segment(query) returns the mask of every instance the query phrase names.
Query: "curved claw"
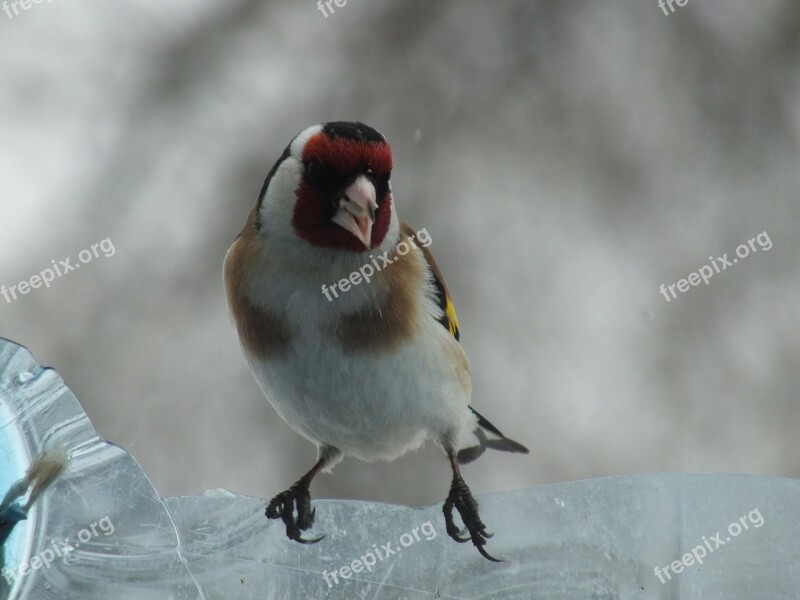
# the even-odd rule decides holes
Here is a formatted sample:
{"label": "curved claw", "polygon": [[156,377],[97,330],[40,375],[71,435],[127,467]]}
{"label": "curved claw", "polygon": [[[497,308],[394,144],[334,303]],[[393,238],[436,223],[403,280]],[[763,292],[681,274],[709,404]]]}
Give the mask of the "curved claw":
{"label": "curved claw", "polygon": [[267,507],[265,511],[265,516],[270,519],[275,519],[280,518],[281,511],[278,505],[276,505],[274,499]]}
{"label": "curved claw", "polygon": [[465,536],[461,535],[461,532],[457,532],[455,533],[451,533],[450,536],[451,538],[460,543],[464,543],[469,541],[471,540],[471,536]]}
{"label": "curved claw", "polygon": [[[494,537],[494,534],[483,529],[480,533],[482,537],[489,539]],[[458,535],[462,536],[466,533],[469,534],[469,529],[465,528],[458,531]],[[459,538],[463,541],[469,541],[472,537],[467,537],[465,538]]]}
{"label": "curved claw", "polygon": [[466,536],[462,536],[458,530],[453,531],[449,530],[447,532],[450,537],[455,541],[459,543],[464,543],[470,541],[472,537]]}
{"label": "curved claw", "polygon": [[451,497],[448,497],[443,506],[443,512],[445,517],[446,531],[453,540],[459,543],[464,543],[471,540],[471,537],[462,537],[462,531],[455,524],[453,518],[453,508],[455,504],[455,500]]}
{"label": "curved claw", "polygon": [[[296,484],[290,489],[275,496],[270,502],[265,511],[265,516],[270,519],[280,519],[286,527],[286,534],[288,538],[299,543],[306,544],[316,543],[325,538],[324,534],[316,538],[308,539],[302,537],[302,532],[310,528],[313,524],[315,516],[315,509],[310,508],[310,496],[307,487]],[[295,517],[295,510],[298,515]]]}
{"label": "curved claw", "polygon": [[488,553],[483,546],[476,545],[476,547],[480,554],[486,558],[487,559],[494,562],[505,562],[501,559],[497,559],[488,554]]}
{"label": "curved claw", "polygon": [[[484,547],[488,539],[493,537],[493,533],[488,532],[478,513],[478,505],[464,481],[460,477],[456,476],[451,487],[450,493],[443,506],[443,511],[445,518],[446,530],[449,536],[458,543],[472,542],[483,557],[494,562],[503,562],[488,554]],[[465,526],[465,530],[459,530],[454,521],[453,514],[453,508],[457,509]],[[469,533],[468,537],[464,537],[464,533]]]}

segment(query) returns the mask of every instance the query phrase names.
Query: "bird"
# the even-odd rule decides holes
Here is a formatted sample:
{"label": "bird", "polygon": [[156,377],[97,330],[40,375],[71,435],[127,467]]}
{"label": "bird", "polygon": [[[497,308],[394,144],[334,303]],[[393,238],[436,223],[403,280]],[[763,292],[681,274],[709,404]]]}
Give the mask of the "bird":
{"label": "bird", "polygon": [[[287,538],[302,543],[316,543],[324,537],[302,537],[313,525],[315,513],[310,500],[310,482],[320,472],[329,472],[344,458],[392,461],[433,439],[448,459],[452,473],[451,488],[443,506],[447,534],[458,543],[471,542],[486,559],[497,561],[485,549],[491,535],[479,514],[479,508],[458,467],[477,458],[487,449],[528,454],[528,448],[506,436],[470,405],[472,390],[470,363],[460,341],[460,329],[452,298],[429,248],[433,240],[426,228],[417,231],[399,219],[391,184],[392,150],[383,133],[361,122],[334,121],[307,127],[292,139],[267,175],[243,228],[224,256],[223,275],[226,298],[244,356],[260,390],[278,414],[293,430],[317,446],[317,461],[292,487],[272,498],[265,510],[266,518],[283,522]],[[453,509],[457,511],[465,528],[457,527]]]}

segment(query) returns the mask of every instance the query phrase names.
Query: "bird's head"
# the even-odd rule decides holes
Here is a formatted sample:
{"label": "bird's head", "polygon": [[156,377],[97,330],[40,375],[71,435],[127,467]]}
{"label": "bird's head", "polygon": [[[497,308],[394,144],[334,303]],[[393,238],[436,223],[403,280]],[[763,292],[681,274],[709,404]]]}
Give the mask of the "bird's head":
{"label": "bird's head", "polygon": [[358,122],[332,122],[309,127],[294,138],[267,176],[256,209],[255,227],[265,235],[277,238],[300,238],[314,247],[344,250],[357,253],[365,252],[382,245],[395,220],[390,183],[392,164],[391,150],[383,135],[373,128]]}

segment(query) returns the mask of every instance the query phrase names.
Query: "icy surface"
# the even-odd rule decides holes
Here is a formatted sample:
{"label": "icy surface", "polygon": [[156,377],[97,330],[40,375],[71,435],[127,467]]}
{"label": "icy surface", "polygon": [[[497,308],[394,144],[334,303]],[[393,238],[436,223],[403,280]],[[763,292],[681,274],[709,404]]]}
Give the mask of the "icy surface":
{"label": "icy surface", "polygon": [[[419,509],[364,502],[313,500],[318,513],[314,533],[328,535],[317,545],[301,545],[286,540],[281,526],[267,521],[263,514],[266,500],[243,497],[219,490],[192,497],[161,499],[131,455],[98,437],[76,399],[54,371],[40,367],[27,350],[0,339],[0,481],[5,487],[20,477],[41,448],[66,447],[71,455],[69,468],[14,531],[5,548],[6,568],[18,570],[7,597],[40,600],[132,599],[217,600],[289,598],[534,598],[538,599],[715,598],[800,598],[800,481],[740,475],[663,475],[620,477],[567,483],[480,497],[482,517],[496,536],[489,543],[490,552],[506,561],[499,564],[488,563],[468,544],[456,544],[445,535],[440,505]],[[75,550],[21,576],[18,566],[54,547],[54,540],[68,540]],[[682,558],[692,565],[670,572],[663,585],[654,571]],[[702,545],[707,548],[702,565],[683,556]],[[375,561],[368,572],[354,560]],[[721,547],[711,541],[720,532]]]}

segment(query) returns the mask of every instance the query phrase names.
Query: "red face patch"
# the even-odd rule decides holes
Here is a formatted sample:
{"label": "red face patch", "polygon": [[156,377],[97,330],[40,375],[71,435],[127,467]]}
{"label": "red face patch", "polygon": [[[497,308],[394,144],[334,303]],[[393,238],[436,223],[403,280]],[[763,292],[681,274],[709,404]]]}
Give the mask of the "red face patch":
{"label": "red face patch", "polygon": [[344,249],[356,252],[366,251],[362,242],[348,231],[331,221],[336,209],[336,197],[360,174],[366,174],[375,185],[378,205],[371,234],[371,248],[380,245],[386,236],[391,220],[391,200],[388,188],[388,182],[392,167],[391,149],[387,143],[361,141],[343,137],[330,137],[322,132],[307,141],[302,158],[304,165],[314,162],[318,168],[318,175],[311,180],[306,172],[296,193],[297,198],[292,221],[293,226],[298,235],[315,246]]}
{"label": "red face patch", "polygon": [[392,159],[391,150],[388,144],[375,142],[364,142],[342,137],[331,138],[324,134],[320,133],[311,138],[306,144],[302,158],[304,162],[314,159],[328,166],[343,175],[353,174],[364,168],[370,168],[378,177],[388,174],[392,168]]}

